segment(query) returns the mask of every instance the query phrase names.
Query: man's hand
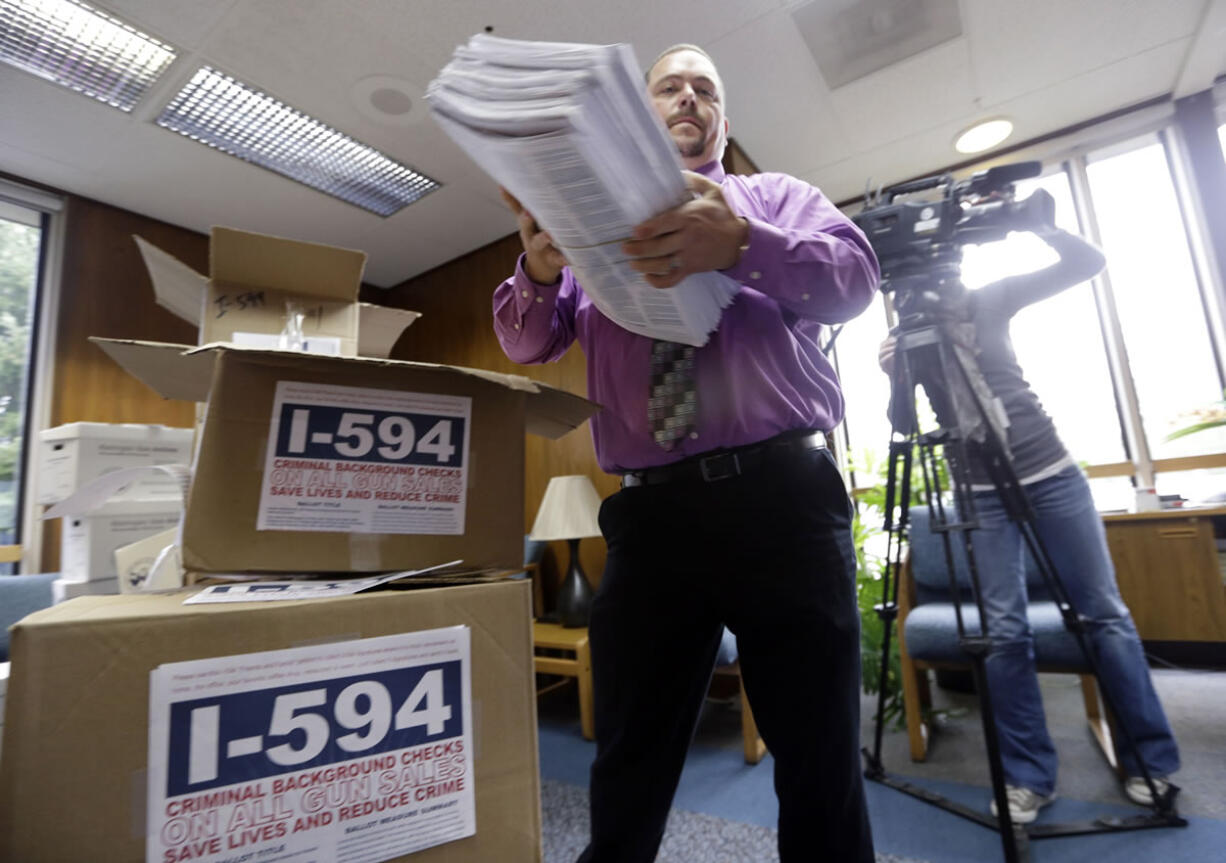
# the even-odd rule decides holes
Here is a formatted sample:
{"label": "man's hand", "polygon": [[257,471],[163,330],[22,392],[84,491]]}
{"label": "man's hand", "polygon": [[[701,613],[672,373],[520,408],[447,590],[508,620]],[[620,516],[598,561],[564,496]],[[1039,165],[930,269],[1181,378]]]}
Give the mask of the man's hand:
{"label": "man's hand", "polygon": [[737,262],[749,235],[749,221],[736,215],[728,205],[718,184],[697,173],[684,171],[686,185],[697,197],[642,223],[635,228],[631,239],[622,245],[622,250],[632,258],[631,267],[644,275],[647,282],[656,288],[671,288],[691,273],[727,269]]}
{"label": "man's hand", "polygon": [[527,276],[534,282],[541,285],[552,285],[559,280],[562,268],[567,264],[565,257],[553,244],[550,235],[539,228],[530,212],[525,209],[521,203],[504,188],[500,187],[500,192],[504,201],[516,216],[520,239],[526,255],[524,268]]}

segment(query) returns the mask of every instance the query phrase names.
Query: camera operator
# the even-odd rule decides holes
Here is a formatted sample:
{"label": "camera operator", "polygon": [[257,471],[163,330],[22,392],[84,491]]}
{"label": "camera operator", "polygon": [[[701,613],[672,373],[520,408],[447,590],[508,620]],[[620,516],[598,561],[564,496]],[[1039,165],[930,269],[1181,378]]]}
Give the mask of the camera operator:
{"label": "camera operator", "polygon": [[[1086,622],[1086,634],[1099,667],[1100,682],[1115,701],[1119,720],[1129,731],[1160,795],[1169,788],[1165,778],[1179,768],[1179,751],[1149,675],[1143,649],[1129,612],[1118,591],[1101,518],[1095,508],[1087,480],[1062,443],[1053,424],[1023,376],[1009,337],[1010,321],[1019,310],[1093,277],[1106,263],[1101,251],[1079,237],[1046,224],[1033,232],[1059,254],[1059,262],[1036,272],[1008,277],[965,294],[954,306],[966,316],[958,334],[973,337],[972,350],[991,393],[1002,403],[1008,419],[1007,440],[1016,473],[1035,514],[1034,526],[1074,607]],[[1033,638],[1026,614],[1027,601],[1022,538],[1018,525],[1009,519],[985,467],[973,458],[970,465],[974,509],[980,528],[971,532],[991,648],[986,660],[986,671],[998,732],[1010,814],[1014,823],[1030,823],[1055,796],[1057,755],[1046,726],[1034,662]],[[1125,772],[1124,794],[1136,804],[1151,805],[1151,794],[1131,751],[1116,750]],[[895,335],[883,342],[879,356],[883,370],[893,371]]]}

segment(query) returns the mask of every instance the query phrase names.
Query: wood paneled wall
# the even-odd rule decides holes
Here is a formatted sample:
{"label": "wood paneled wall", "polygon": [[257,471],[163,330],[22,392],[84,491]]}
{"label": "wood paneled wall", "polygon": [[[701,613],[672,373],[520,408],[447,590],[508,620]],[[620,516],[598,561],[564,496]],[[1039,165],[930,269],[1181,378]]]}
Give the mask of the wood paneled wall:
{"label": "wood paneled wall", "polygon": [[190,428],[194,420],[194,408],[191,402],[165,400],[118,366],[87,338],[91,336],[141,339],[195,344],[197,328],[156,304],[151,282],[132,235],[138,234],[200,272],[207,272],[209,237],[90,200],[73,197],[68,200],[65,229],[65,251],[58,308],[48,312],[55,315],[56,351],[51,416],[52,426],[75,421],[156,423]]}
{"label": "wood paneled wall", "polygon": [[[423,316],[406,331],[391,353],[397,359],[447,363],[521,374],[571,392],[586,396],[586,360],[576,343],[558,363],[521,367],[506,358],[492,328],[492,291],[513,272],[521,248],[517,233],[385,291],[363,289],[363,300],[420,311]],[[603,499],[618,489],[617,479],[604,473],[597,465],[588,424],[555,441],[532,435],[526,435],[525,534],[530,529],[550,477],[557,475],[585,474],[591,477]],[[606,555],[604,540],[596,536],[580,542],[581,564],[593,586],[599,583]],[[547,598],[567,564],[569,553],[564,542],[556,542],[542,568]],[[508,212],[508,228],[514,227]]]}
{"label": "wood paneled wall", "polygon": [[[43,310],[54,318],[55,353],[50,426],[79,421],[153,423],[190,428],[194,420],[194,405],[190,402],[166,400],[127,373],[87,339],[92,336],[196,343],[196,328],[157,305],[149,277],[132,236],[137,233],[199,271],[207,271],[208,236],[87,199],[68,196],[65,211],[64,258],[57,306]],[[42,570],[59,570],[59,519],[46,522],[42,546]]]}

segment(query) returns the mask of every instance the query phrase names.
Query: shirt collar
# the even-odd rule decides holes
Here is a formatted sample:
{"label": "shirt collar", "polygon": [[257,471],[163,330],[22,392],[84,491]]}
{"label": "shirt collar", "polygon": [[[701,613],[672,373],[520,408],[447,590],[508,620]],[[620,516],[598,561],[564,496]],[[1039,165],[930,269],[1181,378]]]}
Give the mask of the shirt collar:
{"label": "shirt collar", "polygon": [[720,182],[726,177],[721,161],[717,159],[707,163],[699,167],[696,172],[716,182]]}

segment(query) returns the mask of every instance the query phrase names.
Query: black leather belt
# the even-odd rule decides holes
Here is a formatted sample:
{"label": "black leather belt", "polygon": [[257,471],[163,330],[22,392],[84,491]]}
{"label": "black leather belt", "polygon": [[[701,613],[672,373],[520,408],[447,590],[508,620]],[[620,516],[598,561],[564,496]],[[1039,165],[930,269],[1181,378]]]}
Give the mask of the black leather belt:
{"label": "black leather belt", "polygon": [[627,473],[622,476],[621,483],[622,488],[680,482],[712,482],[737,476],[756,470],[770,459],[791,453],[797,454],[826,447],[826,436],[821,430],[798,434],[787,434],[754,444],[718,451],[707,455],[694,457],[670,464]]}

